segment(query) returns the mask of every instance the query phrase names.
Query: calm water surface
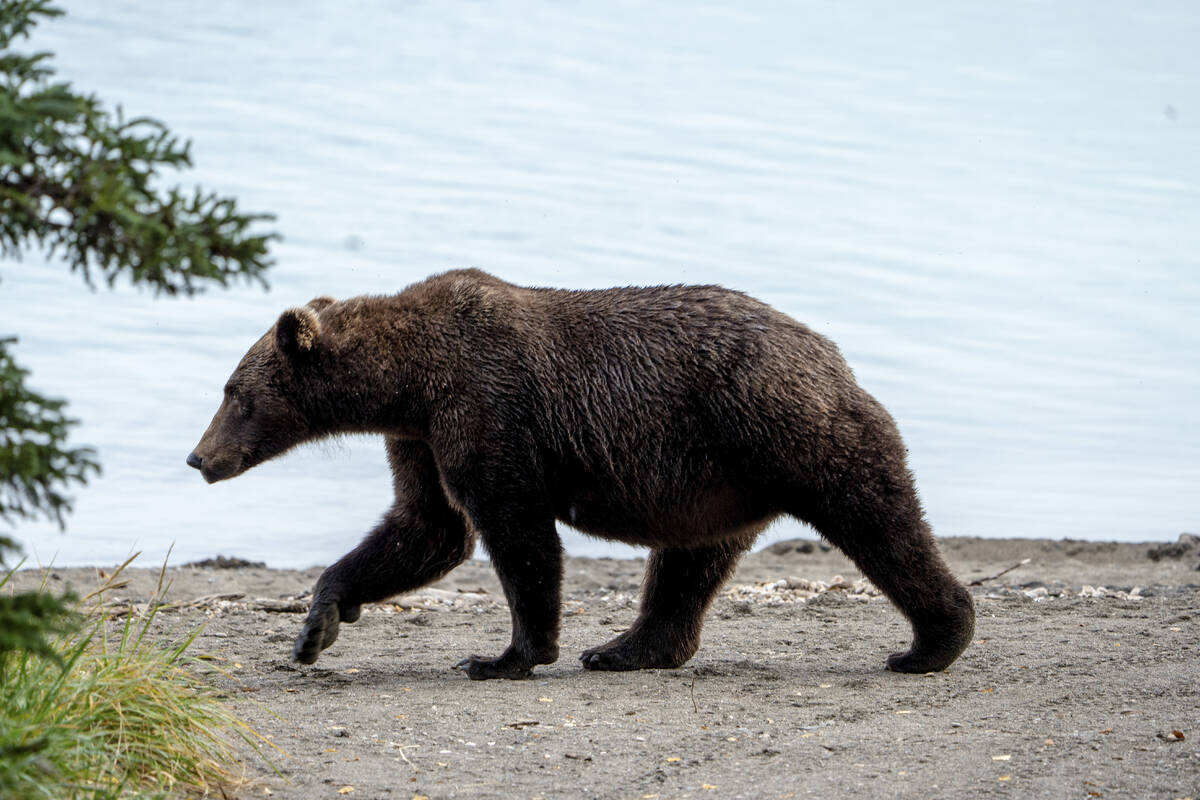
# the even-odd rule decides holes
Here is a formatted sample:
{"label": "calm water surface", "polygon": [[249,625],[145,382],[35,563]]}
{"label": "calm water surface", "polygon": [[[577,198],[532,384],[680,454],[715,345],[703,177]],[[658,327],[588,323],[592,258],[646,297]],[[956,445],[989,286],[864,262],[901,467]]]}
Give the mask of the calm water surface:
{"label": "calm water surface", "polygon": [[[355,543],[391,500],[381,443],[370,438],[307,448],[228,483],[207,487],[183,461],[219,403],[222,384],[242,353],[285,308],[320,294],[388,293],[445,268],[474,265],[519,283],[580,287],[713,281],[751,292],[836,340],[866,385],[898,418],[930,517],[939,534],[1140,540],[1171,537],[1200,527],[1200,13],[1194,2],[1023,2],[996,6],[926,1],[885,8],[873,3],[540,3],[96,2],[66,1],[67,18],[41,26],[29,48],[54,50],[61,75],[134,115],[155,115],[192,142],[197,168],[182,177],[239,197],[246,208],[275,211],[282,235],[269,293],[247,286],[190,300],[158,300],[127,287],[95,292],[39,254],[0,266],[0,331],[21,335],[17,357],[34,371],[34,387],[67,399],[82,422],[73,440],[98,447],[106,474],[81,492],[66,535],[40,522],[17,529],[30,552],[61,564],[112,562],[137,549],[158,560],[174,541],[176,562],[225,552],[288,567],[328,562]],[[575,554],[633,553],[563,530],[567,550]],[[766,537],[803,535],[800,525],[780,523]]]}

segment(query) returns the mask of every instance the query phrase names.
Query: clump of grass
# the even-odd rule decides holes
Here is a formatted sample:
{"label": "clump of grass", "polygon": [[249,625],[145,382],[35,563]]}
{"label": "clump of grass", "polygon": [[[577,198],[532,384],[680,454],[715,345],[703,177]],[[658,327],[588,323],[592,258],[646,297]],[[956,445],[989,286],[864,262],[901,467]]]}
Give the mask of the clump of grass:
{"label": "clump of grass", "polygon": [[[158,591],[144,612],[105,603],[105,595],[127,584],[119,576],[131,557],[94,592],[78,602],[74,625],[50,639],[55,656],[26,651],[0,651],[0,800],[46,798],[151,798],[209,794],[241,781],[228,768],[239,763],[234,744],[239,739],[251,744],[265,741],[223,704],[217,691],[200,677],[201,659],[188,652],[200,628],[172,641],[152,629],[164,592],[162,571]],[[0,580],[1,589],[11,576],[11,571]]]}

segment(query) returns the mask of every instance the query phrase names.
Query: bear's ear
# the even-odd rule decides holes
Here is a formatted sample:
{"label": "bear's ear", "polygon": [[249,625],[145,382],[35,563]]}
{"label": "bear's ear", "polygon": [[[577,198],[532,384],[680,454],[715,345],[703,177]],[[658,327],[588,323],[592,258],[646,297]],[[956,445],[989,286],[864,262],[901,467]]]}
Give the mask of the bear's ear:
{"label": "bear's ear", "polygon": [[337,303],[336,299],[326,295],[322,295],[314,298],[307,303],[307,307],[319,312],[331,305]]}
{"label": "bear's ear", "polygon": [[312,353],[320,332],[320,324],[315,310],[305,307],[288,309],[282,313],[275,327],[276,345],[280,351],[290,357],[304,356]]}

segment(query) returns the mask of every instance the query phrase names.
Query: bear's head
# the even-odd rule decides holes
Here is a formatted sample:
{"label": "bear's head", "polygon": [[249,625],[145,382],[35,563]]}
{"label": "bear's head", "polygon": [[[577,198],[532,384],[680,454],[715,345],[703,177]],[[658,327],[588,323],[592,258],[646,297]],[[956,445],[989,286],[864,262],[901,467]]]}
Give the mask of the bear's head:
{"label": "bear's head", "polygon": [[320,416],[313,407],[323,402],[313,394],[322,382],[313,379],[313,372],[320,370],[321,326],[318,312],[337,301],[320,296],[306,306],[285,310],[272,328],[250,348],[226,383],[223,401],[199,443],[187,458],[187,464],[199,470],[206,481],[210,483],[234,477],[300,443],[322,435]]}

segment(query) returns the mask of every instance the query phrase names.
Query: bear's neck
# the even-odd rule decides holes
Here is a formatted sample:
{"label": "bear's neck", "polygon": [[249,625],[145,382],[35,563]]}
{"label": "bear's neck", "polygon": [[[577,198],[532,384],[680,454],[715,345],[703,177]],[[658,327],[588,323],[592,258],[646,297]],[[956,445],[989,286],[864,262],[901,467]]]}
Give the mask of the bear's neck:
{"label": "bear's neck", "polygon": [[413,363],[412,342],[425,340],[409,325],[395,325],[395,311],[385,306],[391,298],[362,298],[354,316],[338,333],[325,361],[325,379],[332,390],[322,414],[331,434],[362,433],[422,438],[427,435],[429,402],[426,393],[428,382],[420,378],[420,365]]}

